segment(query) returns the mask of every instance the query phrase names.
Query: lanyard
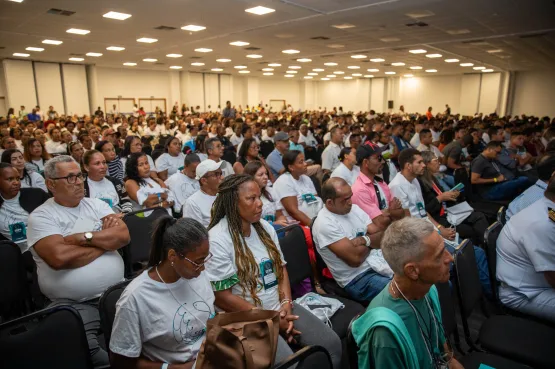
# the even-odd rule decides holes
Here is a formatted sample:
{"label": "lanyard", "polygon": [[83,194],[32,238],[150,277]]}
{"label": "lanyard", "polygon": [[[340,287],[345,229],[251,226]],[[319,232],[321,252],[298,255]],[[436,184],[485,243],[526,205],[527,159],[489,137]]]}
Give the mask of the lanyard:
{"label": "lanyard", "polygon": [[498,173],[499,174],[501,174],[501,172],[497,164],[493,161],[491,163],[494,168]]}
{"label": "lanyard", "polygon": [[[435,191],[437,195],[441,195],[442,193],[442,192],[434,182],[432,182],[432,187],[434,191]],[[440,211],[440,216],[443,216],[445,213],[445,204],[446,203],[442,202],[442,207]]]}
{"label": "lanyard", "polygon": [[383,197],[379,188],[379,186],[375,180],[374,179],[373,184],[379,204],[379,209],[382,210],[386,208],[387,208],[387,204]]}

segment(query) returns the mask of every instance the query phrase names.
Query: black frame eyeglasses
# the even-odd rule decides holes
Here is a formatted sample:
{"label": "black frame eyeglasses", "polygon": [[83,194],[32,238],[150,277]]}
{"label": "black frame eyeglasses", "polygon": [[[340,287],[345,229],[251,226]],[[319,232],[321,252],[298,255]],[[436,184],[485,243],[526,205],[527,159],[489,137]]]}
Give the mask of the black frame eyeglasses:
{"label": "black frame eyeglasses", "polygon": [[86,176],[81,172],[77,174],[71,174],[67,176],[63,177],[57,177],[49,178],[53,180],[66,179],[67,183],[70,184],[75,184],[78,177],[82,182]]}

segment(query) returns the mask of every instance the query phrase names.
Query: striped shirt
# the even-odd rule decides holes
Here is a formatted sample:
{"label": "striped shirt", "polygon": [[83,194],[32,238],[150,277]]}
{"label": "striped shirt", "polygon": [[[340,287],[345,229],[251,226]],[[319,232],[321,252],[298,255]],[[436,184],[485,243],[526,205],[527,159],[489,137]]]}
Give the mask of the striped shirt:
{"label": "striped shirt", "polygon": [[115,159],[107,163],[108,167],[108,175],[121,181],[123,181],[124,175],[124,170],[122,161],[118,158]]}
{"label": "striped shirt", "polygon": [[534,185],[530,187],[510,203],[506,212],[506,221],[508,222],[511,217],[517,214],[517,213],[531,205],[540,199],[544,197],[544,193],[547,188],[547,183],[539,179]]}

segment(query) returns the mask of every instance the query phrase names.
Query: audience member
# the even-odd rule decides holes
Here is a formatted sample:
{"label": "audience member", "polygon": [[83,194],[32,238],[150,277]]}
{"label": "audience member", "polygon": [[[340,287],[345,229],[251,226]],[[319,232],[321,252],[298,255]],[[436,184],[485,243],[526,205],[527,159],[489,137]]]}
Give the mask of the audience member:
{"label": "audience member", "polygon": [[114,146],[111,142],[103,140],[99,142],[95,145],[95,150],[101,152],[104,156],[106,160],[108,167],[108,175],[121,181],[124,179],[124,174],[128,174],[125,170],[121,161],[117,157],[116,152]]}
{"label": "audience member", "polygon": [[19,150],[15,149],[8,149],[3,152],[1,156],[1,162],[10,164],[14,166],[18,171],[20,175],[21,187],[24,188],[38,188],[46,192],[48,191],[43,177],[38,173],[27,169],[25,165],[25,161],[23,155]]}
{"label": "audience member", "polygon": [[76,162],[81,164],[84,153],[84,149],[80,142],[78,141],[72,141],[67,145],[68,149],[67,155],[69,155],[73,157]]}
{"label": "audience member", "polygon": [[47,160],[49,160],[51,157],[44,148],[44,147],[40,141],[34,138],[30,138],[24,146],[24,153],[23,151],[24,158],[27,164],[34,168],[38,173],[42,175],[44,170],[44,166]]}
{"label": "audience member", "polygon": [[344,135],[340,127],[336,126],[330,130],[330,141],[329,145],[325,148],[322,154],[322,167],[324,174],[329,173],[331,174],[340,164],[339,157],[343,143],[343,139]]}
{"label": "audience member", "polygon": [[340,163],[337,167],[331,174],[331,178],[338,177],[344,179],[351,187],[359,175],[360,169],[356,164],[356,148],[350,147],[346,147],[341,150],[339,157]]}
{"label": "audience member", "polygon": [[198,180],[200,188],[186,200],[183,210],[183,215],[196,220],[201,223],[204,227],[208,227],[211,217],[211,209],[218,193],[218,188],[223,179],[223,174],[221,168],[223,161],[218,163],[210,159],[207,159],[196,166],[196,180]]}
{"label": "audience member", "polygon": [[282,160],[283,156],[289,149],[289,137],[287,133],[280,131],[275,134],[274,139],[275,147],[273,151],[268,155],[267,159],[267,163],[272,175],[277,178],[287,170],[283,165]]}
{"label": "audience member", "polygon": [[[143,149],[143,144],[140,137],[132,136],[128,136],[124,142],[124,147],[120,155],[120,160],[125,170],[125,168],[127,159],[131,154],[136,153],[141,153]],[[151,172],[150,177],[154,179],[158,178],[155,163],[150,155],[146,155],[150,168]],[[127,175],[127,173],[124,174]]]}
{"label": "audience member", "polygon": [[183,208],[188,198],[200,189],[199,181],[196,178],[196,170],[201,161],[197,154],[189,154],[185,156],[184,164],[184,168],[180,171],[174,174],[167,179],[165,183],[171,194],[175,202],[174,205],[174,211],[179,214],[183,214]]}
{"label": "audience member", "polygon": [[[206,139],[204,144],[208,159],[215,161],[216,163],[223,162],[220,168],[222,170],[222,174],[223,178],[234,174],[234,167],[227,161],[222,158],[224,154],[224,147],[221,141],[216,137]],[[252,153],[255,152],[248,150]]]}
{"label": "audience member", "polygon": [[165,146],[165,151],[156,161],[155,165],[160,179],[165,180],[170,176],[179,171],[183,166],[185,155],[181,151],[181,143],[177,138],[173,137],[167,140]]}
{"label": "audience member", "polygon": [[50,139],[45,143],[45,147],[46,151],[50,154],[67,154],[67,144],[61,140],[61,132],[59,128],[52,126],[48,133]]}

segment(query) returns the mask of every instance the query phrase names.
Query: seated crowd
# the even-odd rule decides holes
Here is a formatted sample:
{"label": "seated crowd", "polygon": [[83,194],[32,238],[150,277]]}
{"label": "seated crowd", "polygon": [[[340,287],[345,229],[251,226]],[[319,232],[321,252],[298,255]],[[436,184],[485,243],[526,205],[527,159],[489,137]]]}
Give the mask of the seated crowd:
{"label": "seated crowd", "polygon": [[[408,364],[404,357],[406,349],[384,325],[376,329],[373,320],[364,313],[358,325],[368,344],[360,347],[371,359],[366,368],[428,368],[447,357],[440,367],[461,368],[444,336],[434,284],[450,280],[454,252],[464,238],[472,241],[482,288],[487,296],[493,295],[486,259],[484,233],[497,214],[484,205],[506,208],[506,222],[497,245],[497,276],[500,300],[506,307],[555,323],[555,119],[520,116],[514,117],[404,114],[344,113],[342,109],[270,112],[261,107],[234,108],[229,101],[222,111],[201,113],[175,106],[170,114],[104,114],[100,107],[92,117],[50,115],[31,121],[26,115],[1,121],[0,206],[0,235],[34,257],[39,287],[49,306],[72,305],[81,314],[94,367],[192,369],[206,334],[207,322],[217,312],[235,312],[257,308],[280,311],[276,364],[302,346],[321,345],[329,352],[334,369],[341,369],[342,347],[338,333],[294,300],[306,294],[306,286],[291,286],[280,242],[281,228],[296,224],[302,228],[318,292],[323,293],[321,280],[333,280],[351,299],[373,308],[384,307],[396,314],[391,324],[404,324],[416,353],[415,362]],[[132,237],[123,217],[139,210],[147,218],[153,207],[163,207],[168,213],[156,222],[147,267],[132,280],[119,299],[109,347],[105,351],[99,343],[100,323],[99,298],[108,287],[124,280],[124,264],[121,253]],[[421,319],[429,323],[430,336],[424,339],[419,328]]]}

